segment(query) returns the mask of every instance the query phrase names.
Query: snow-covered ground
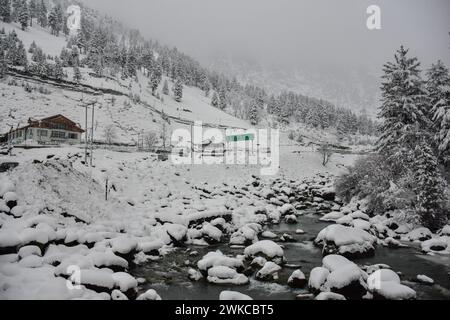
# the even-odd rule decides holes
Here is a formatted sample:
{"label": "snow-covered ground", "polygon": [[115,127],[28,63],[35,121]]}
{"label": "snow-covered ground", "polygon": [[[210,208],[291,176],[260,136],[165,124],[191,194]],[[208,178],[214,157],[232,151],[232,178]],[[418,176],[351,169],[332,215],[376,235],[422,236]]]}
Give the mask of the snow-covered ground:
{"label": "snow-covered ground", "polygon": [[[257,178],[258,167],[216,165],[178,166],[169,162],[158,162],[152,154],[136,152],[117,152],[99,149],[94,152],[94,167],[84,166],[84,149],[75,147],[64,147],[29,150],[15,149],[12,157],[3,156],[0,161],[16,161],[20,166],[0,176],[0,299],[122,299],[126,298],[159,299],[157,292],[143,290],[149,286],[146,280],[132,276],[134,266],[160,259],[180,245],[207,247],[212,244],[229,242],[230,246],[242,250],[236,257],[213,251],[198,260],[197,266],[186,268],[186,275],[194,281],[206,281],[212,285],[223,284],[242,286],[277,281],[286,261],[281,243],[290,241],[290,235],[286,234],[281,237],[269,233],[266,228],[289,216],[300,217],[311,209],[321,213],[317,219],[326,214],[338,222],[328,228],[345,228],[345,232],[323,231],[315,241],[319,246],[327,246],[331,253],[348,254],[376,250],[375,245],[388,245],[388,238],[399,238],[399,234],[387,227],[389,220],[371,219],[364,214],[363,203],[353,203],[345,207],[334,201],[331,174],[339,174],[355,159],[352,155],[335,155],[325,170],[320,163],[320,155],[312,153],[299,154],[283,148],[279,174],[273,177]],[[376,269],[367,270],[341,256],[334,256],[340,258],[324,258],[323,267],[308,275],[312,292],[323,291],[316,299],[346,298],[383,297],[395,299],[416,297],[414,291],[393,278],[386,286],[371,288],[367,276]],[[403,241],[424,241],[435,236],[422,229],[405,233]],[[291,279],[300,279],[303,286],[307,284],[300,271],[292,274]],[[246,297],[228,293],[221,296],[236,299]],[[106,180],[109,188],[108,200],[104,200]],[[445,228],[438,237],[446,237],[449,231]],[[246,268],[251,265],[254,269],[253,277]]]}

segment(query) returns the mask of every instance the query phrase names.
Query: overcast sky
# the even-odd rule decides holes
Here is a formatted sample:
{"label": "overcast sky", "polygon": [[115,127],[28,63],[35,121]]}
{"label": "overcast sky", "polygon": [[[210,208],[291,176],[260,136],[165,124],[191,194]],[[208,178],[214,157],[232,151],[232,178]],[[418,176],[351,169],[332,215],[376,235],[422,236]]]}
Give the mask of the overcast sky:
{"label": "overcast sky", "polygon": [[[450,0],[444,0],[254,0],[87,0],[88,5],[119,19],[130,27],[137,28],[146,36],[159,40],[163,43],[176,46],[181,50],[203,61],[218,53],[269,63],[292,65],[357,67],[361,66],[379,69],[387,59],[391,60],[395,50],[402,44],[410,48],[410,52],[418,56],[425,65],[440,58],[450,66]],[[369,31],[366,26],[366,8],[373,3],[381,7],[382,30]]]}

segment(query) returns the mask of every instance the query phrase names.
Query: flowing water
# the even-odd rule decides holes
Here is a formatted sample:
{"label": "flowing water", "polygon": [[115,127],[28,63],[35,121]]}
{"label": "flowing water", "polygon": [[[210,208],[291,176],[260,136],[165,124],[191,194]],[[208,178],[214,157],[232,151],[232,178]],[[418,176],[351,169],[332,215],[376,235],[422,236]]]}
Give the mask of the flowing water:
{"label": "flowing water", "polygon": [[[204,247],[190,246],[186,248],[179,248],[160,259],[135,268],[131,273],[136,277],[145,278],[146,282],[141,289],[144,291],[151,288],[156,290],[163,299],[176,300],[217,300],[221,291],[226,290],[238,291],[259,300],[291,300],[301,293],[308,293],[307,289],[293,289],[286,285],[288,278],[294,270],[300,268],[308,278],[311,269],[321,265],[322,257],[320,249],[315,247],[312,241],[321,229],[330,224],[318,221],[318,215],[308,215],[299,218],[299,223],[295,225],[282,224],[269,226],[269,230],[279,235],[287,233],[293,236],[298,242],[292,243],[282,243],[288,263],[279,274],[279,280],[275,282],[260,282],[251,277],[249,284],[244,286],[216,285],[207,283],[204,279],[198,282],[191,282],[187,276],[187,270],[191,267],[196,268],[197,261],[210,251],[221,250],[224,254],[234,255],[243,254],[244,248],[236,249],[230,248],[226,243]],[[417,246],[408,242],[409,248],[390,249],[377,245],[375,256],[354,261],[360,265],[371,265],[381,263],[391,266],[394,271],[401,273],[402,281],[417,292],[418,299],[450,299],[450,257],[433,257],[422,254]],[[426,275],[434,279],[435,283],[433,286],[412,282],[418,275]],[[295,231],[300,228],[307,233],[296,236]],[[193,251],[197,251],[199,255],[189,255]]]}

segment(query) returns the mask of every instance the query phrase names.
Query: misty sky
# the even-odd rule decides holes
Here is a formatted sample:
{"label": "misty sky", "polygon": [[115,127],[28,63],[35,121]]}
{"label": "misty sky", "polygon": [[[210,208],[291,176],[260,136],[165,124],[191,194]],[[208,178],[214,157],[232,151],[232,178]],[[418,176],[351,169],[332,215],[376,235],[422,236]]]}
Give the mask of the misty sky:
{"label": "misty sky", "polygon": [[[159,40],[163,43],[173,45],[204,62],[216,54],[256,60],[267,64],[309,66],[369,67],[378,70],[387,59],[391,60],[395,50],[402,44],[410,48],[411,52],[419,57],[427,68],[429,63],[440,59],[450,66],[450,0],[444,0],[253,0],[87,0],[88,5],[119,19],[130,27],[137,28],[146,36]],[[366,28],[366,8],[371,4],[380,5],[382,12],[382,30],[370,31]]]}

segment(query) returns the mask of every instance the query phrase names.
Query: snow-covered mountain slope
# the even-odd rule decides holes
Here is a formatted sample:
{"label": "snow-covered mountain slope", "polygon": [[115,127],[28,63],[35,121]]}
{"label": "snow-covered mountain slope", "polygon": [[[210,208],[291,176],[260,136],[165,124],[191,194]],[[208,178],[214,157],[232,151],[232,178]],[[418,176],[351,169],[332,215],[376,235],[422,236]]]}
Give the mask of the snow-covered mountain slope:
{"label": "snow-covered mountain slope", "polygon": [[357,113],[366,113],[370,116],[375,117],[379,103],[379,96],[380,76],[364,69],[354,69],[350,70],[336,67],[333,68],[315,69],[310,66],[296,67],[290,66],[289,68],[283,67],[273,66],[257,62],[230,57],[218,57],[210,57],[209,66],[213,69],[232,77],[236,77],[240,82],[264,88],[267,92],[278,93],[285,91],[290,91],[307,96],[324,99],[337,106],[349,109]]}
{"label": "snow-covered mountain slope", "polygon": [[[137,133],[146,132],[151,130],[160,131],[163,121],[161,115],[163,113],[170,118],[171,128],[185,127],[188,122],[201,121],[206,125],[236,128],[248,128],[249,124],[245,121],[234,117],[210,105],[210,100],[200,89],[184,86],[182,103],[176,102],[173,98],[171,89],[174,85],[170,79],[164,78],[156,93],[163,98],[159,99],[152,94],[148,84],[148,78],[138,72],[137,81],[108,77],[100,78],[93,76],[91,69],[81,69],[82,79],[79,86],[72,83],[59,84],[55,82],[42,80],[36,77],[17,75],[11,75],[0,82],[0,94],[2,98],[0,105],[0,133],[6,133],[10,128],[26,124],[29,118],[34,118],[38,119],[57,114],[62,114],[85,127],[85,109],[81,107],[84,102],[97,101],[94,127],[96,140],[102,140],[105,127],[113,125],[117,128],[117,142],[128,143],[135,141]],[[64,37],[55,37],[46,30],[39,27],[30,27],[27,31],[23,31],[15,24],[7,24],[0,21],[0,29],[4,27],[6,32],[14,30],[23,42],[27,51],[33,41],[44,50],[45,54],[59,55],[66,42]],[[169,82],[170,95],[162,94],[162,86],[165,79]],[[65,80],[72,81],[73,68],[64,68],[68,76]],[[45,94],[39,92],[49,91]]]}

